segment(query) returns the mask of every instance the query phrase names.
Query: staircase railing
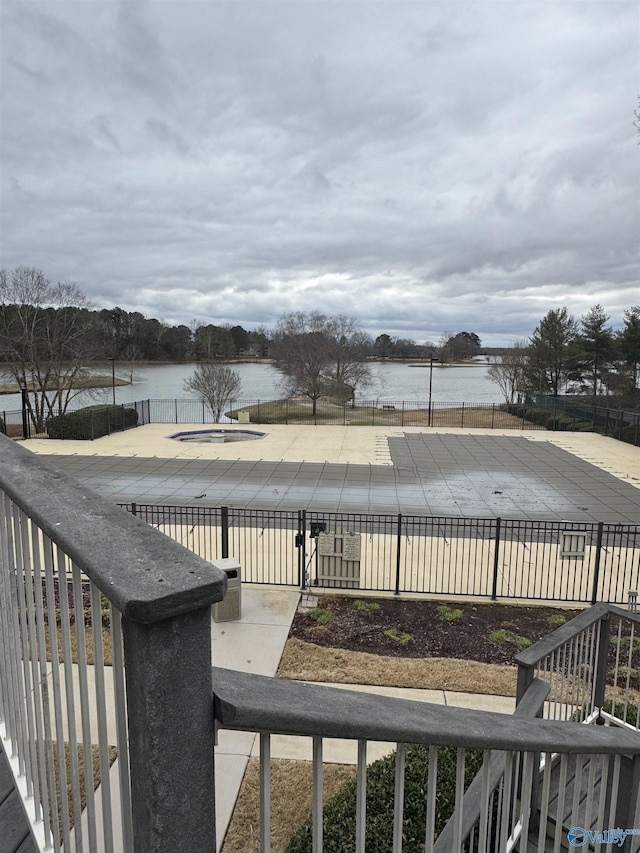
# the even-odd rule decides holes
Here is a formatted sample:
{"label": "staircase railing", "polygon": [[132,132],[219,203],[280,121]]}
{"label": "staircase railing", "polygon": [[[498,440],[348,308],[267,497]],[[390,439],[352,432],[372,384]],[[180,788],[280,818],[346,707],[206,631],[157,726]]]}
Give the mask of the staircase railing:
{"label": "staircase railing", "polygon": [[[417,838],[425,851],[473,851],[479,853],[512,850],[523,838],[545,846],[548,827],[538,819],[540,813],[548,814],[555,795],[551,782],[554,756],[560,756],[561,773],[594,774],[597,761],[600,774],[613,784],[592,789],[586,817],[602,826],[633,826],[640,816],[631,788],[629,799],[617,796],[622,779],[636,786],[640,775],[640,739],[635,731],[531,718],[540,712],[549,687],[536,679],[530,684],[514,716],[400,700],[216,669],[213,676],[216,724],[220,728],[260,733],[260,851],[271,851],[271,738],[273,734],[310,737],[313,745],[312,852],[321,851],[330,825],[323,820],[322,771],[324,740],[344,737],[358,742],[354,835],[341,837],[341,849],[352,849],[359,853],[371,849],[372,838],[367,835],[367,746],[373,741],[389,742],[395,750],[395,779],[387,818],[392,831],[390,850],[400,853],[407,837]],[[410,752],[408,745],[428,746],[428,767],[422,793],[426,809],[419,827],[405,801],[405,780]],[[556,826],[554,844],[567,843],[567,831],[585,820],[584,804],[578,798],[563,803],[564,817]],[[455,749],[454,801],[444,803],[437,763],[446,748]],[[471,749],[482,752],[482,768],[469,787],[465,783],[465,765]],[[541,754],[547,761],[540,782],[537,777]],[[623,761],[631,755],[631,778]]]}
{"label": "staircase railing", "polygon": [[222,599],[227,584],[224,573],[76,482],[4,436],[0,436],[0,735],[37,843],[42,850],[134,851],[169,850],[210,851],[215,839],[211,662],[211,604]]}

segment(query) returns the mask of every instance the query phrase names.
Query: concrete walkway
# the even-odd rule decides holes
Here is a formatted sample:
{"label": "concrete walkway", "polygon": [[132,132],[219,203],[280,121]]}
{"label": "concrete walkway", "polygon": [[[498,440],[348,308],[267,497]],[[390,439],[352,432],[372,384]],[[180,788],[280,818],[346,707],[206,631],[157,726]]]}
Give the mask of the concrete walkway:
{"label": "concrete walkway", "polygon": [[[241,620],[212,624],[212,652],[214,665],[241,671],[274,676],[277,670],[299,599],[299,591],[245,584],[242,590]],[[218,830],[218,851],[222,845],[249,758],[259,754],[259,737],[256,733],[219,730],[216,751],[216,818]],[[515,698],[459,693],[449,691],[394,688],[341,684],[334,687],[439,704],[512,714],[515,707]],[[271,757],[311,761],[311,738],[272,736]],[[330,763],[356,763],[357,742],[333,739],[325,741],[324,760]],[[371,743],[367,760],[372,761],[387,754],[396,747],[390,743]]]}

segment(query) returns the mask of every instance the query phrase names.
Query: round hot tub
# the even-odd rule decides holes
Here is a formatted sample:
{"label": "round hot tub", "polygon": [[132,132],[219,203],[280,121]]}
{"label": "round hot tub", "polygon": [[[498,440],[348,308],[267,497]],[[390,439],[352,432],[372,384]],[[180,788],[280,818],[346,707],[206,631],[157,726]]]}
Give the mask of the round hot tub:
{"label": "round hot tub", "polygon": [[172,439],[183,442],[208,444],[213,443],[227,443],[258,440],[264,437],[265,433],[256,431],[248,430],[214,429],[203,430],[179,432],[168,437]]}

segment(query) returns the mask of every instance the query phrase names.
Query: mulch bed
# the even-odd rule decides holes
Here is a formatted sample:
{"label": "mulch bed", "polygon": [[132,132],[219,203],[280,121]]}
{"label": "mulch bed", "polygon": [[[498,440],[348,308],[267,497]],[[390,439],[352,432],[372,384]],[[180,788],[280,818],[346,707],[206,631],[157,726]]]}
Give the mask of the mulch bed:
{"label": "mulch bed", "polygon": [[[498,642],[490,640],[491,633],[502,629],[517,637],[525,638],[533,643],[550,633],[557,627],[554,621],[563,616],[567,622],[582,611],[539,607],[476,603],[447,602],[447,611],[439,613],[442,602],[394,599],[361,599],[366,604],[373,602],[380,605],[379,609],[360,610],[353,597],[321,596],[317,606],[331,612],[331,623],[320,625],[311,611],[300,610],[293,621],[290,636],[321,646],[395,657],[428,658],[456,658],[496,664],[512,664],[514,656],[520,650],[512,638]],[[459,618],[449,621],[442,617],[455,609],[463,612]],[[395,638],[384,635],[388,630],[395,631]]]}

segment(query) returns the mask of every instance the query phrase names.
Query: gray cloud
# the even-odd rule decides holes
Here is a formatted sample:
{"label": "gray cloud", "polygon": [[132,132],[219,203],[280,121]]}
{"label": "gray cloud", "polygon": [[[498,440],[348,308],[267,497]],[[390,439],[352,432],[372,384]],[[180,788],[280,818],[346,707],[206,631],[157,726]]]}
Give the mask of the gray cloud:
{"label": "gray cloud", "polygon": [[74,279],[98,306],[118,305],[177,323],[197,318],[245,325],[272,324],[284,310],[317,308],[354,315],[371,331],[434,339],[444,330],[473,329],[488,343],[505,343],[528,335],[545,311],[563,305],[578,315],[599,301],[619,325],[624,309],[638,303],[639,153],[632,121],[637,99],[638,22],[636,0],[465,3],[435,2],[210,2],[143,0],[41,3],[6,1],[1,8],[2,227],[0,249],[2,265],[37,264],[53,279]]}

